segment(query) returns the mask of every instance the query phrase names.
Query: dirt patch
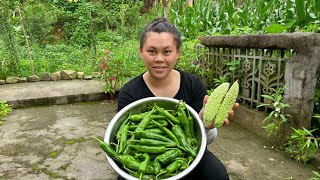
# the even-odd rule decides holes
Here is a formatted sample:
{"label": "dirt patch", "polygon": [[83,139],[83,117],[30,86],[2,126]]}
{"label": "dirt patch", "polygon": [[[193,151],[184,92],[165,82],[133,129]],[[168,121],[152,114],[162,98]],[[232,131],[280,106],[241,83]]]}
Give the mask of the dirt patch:
{"label": "dirt patch", "polygon": [[245,129],[233,122],[229,126],[223,127],[218,130],[218,136],[215,142],[208,147],[225,165],[231,178],[237,180],[258,179],[269,180],[282,180],[286,179],[305,180],[314,177],[313,172],[316,168],[309,164],[302,164],[288,158],[283,151],[276,148],[271,144],[270,144],[264,139]]}

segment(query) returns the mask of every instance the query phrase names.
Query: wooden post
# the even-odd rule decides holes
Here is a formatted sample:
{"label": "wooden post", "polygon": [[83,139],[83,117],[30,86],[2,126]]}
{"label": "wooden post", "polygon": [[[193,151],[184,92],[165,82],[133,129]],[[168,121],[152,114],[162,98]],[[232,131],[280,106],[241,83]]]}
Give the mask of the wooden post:
{"label": "wooden post", "polygon": [[21,12],[20,8],[19,6],[18,10],[20,18],[20,22],[22,27],[22,29],[26,43],[29,57],[31,70],[32,71],[32,75],[34,75],[34,70],[32,56],[30,50],[30,46],[28,40],[28,36],[27,38],[26,32],[24,26],[23,18]]}

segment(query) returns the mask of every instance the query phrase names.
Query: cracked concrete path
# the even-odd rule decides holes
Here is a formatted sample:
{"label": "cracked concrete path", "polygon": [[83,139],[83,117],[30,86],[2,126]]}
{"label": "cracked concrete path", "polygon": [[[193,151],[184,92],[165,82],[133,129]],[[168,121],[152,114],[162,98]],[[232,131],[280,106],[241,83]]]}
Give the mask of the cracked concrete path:
{"label": "cracked concrete path", "polygon": [[107,126],[109,122],[116,113],[116,104],[89,103],[85,104],[74,104],[36,107],[19,109],[14,110],[5,120],[3,126],[0,126],[0,179],[26,179],[24,180],[37,179],[41,180],[50,179],[77,179],[81,180],[96,179],[116,179],[116,174],[112,169],[96,141],[88,137],[92,135],[103,138]]}
{"label": "cracked concrete path", "polygon": [[[103,138],[107,126],[109,122],[116,113],[116,103],[112,102],[103,103],[101,102],[93,102],[91,103],[85,103],[32,107],[16,109],[8,116],[4,119],[4,125],[0,127],[0,179],[39,180],[59,179],[63,180],[67,179],[88,180],[109,180],[116,179],[117,175],[108,162],[103,152],[96,141],[88,137],[92,135]],[[265,140],[239,126],[235,123],[232,123],[228,126],[220,128],[218,137],[214,143],[209,145],[209,149],[224,163],[229,173],[232,180],[283,180],[287,179],[304,180],[314,177],[312,171],[314,167],[295,162],[284,155],[282,151],[272,148],[267,144]]]}
{"label": "cracked concrete path", "polygon": [[218,157],[225,165],[229,173],[230,178],[233,180],[284,180],[288,179],[297,180],[307,180],[312,177],[315,177],[312,171],[317,169],[314,166],[306,164],[299,163],[293,160],[289,159],[289,157],[284,154],[284,150],[280,150],[275,148],[264,139],[238,125],[234,122],[231,122],[230,125],[223,127],[218,130],[219,134],[213,144],[209,145],[209,150]]}

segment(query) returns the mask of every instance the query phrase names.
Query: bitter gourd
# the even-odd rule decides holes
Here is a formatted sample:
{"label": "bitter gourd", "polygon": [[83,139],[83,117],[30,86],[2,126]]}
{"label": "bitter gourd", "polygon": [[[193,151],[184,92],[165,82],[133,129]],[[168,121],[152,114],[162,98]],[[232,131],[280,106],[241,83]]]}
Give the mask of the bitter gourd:
{"label": "bitter gourd", "polygon": [[223,83],[220,85],[215,89],[214,90],[209,97],[204,109],[203,120],[206,126],[211,126],[214,122],[214,127],[220,127],[223,125],[224,121],[228,116],[230,110],[233,106],[238,96],[239,90],[239,86],[238,81],[235,81],[229,89],[229,85],[231,85],[227,82]]}

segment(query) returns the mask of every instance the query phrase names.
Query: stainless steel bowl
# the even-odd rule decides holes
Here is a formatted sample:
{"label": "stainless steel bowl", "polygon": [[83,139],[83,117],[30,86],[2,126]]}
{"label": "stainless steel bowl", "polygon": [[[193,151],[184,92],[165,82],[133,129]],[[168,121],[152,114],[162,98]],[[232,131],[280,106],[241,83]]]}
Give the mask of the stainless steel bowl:
{"label": "stainless steel bowl", "polygon": [[[175,99],[171,98],[161,97],[149,97],[147,98],[141,99],[130,104],[125,107],[116,114],[111,121],[108,126],[105,133],[104,141],[108,143],[115,142],[115,135],[119,128],[122,122],[128,117],[130,112],[135,113],[145,112],[148,106],[156,103],[157,105],[166,109],[173,109],[179,101]],[[188,104],[187,107],[193,117],[195,121],[195,132],[198,142],[200,142],[200,147],[194,160],[187,169],[184,170],[180,173],[176,175],[166,179],[167,180],[174,180],[181,179],[192,171],[197,165],[200,161],[205,151],[206,147],[207,138],[204,126],[197,112],[191,107]],[[130,180],[138,180],[138,178],[131,176],[120,167],[118,165],[112,158],[106,155],[108,162],[117,173],[124,178]]]}

